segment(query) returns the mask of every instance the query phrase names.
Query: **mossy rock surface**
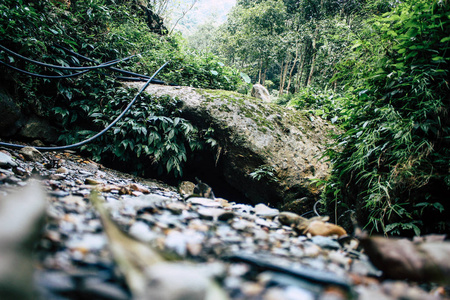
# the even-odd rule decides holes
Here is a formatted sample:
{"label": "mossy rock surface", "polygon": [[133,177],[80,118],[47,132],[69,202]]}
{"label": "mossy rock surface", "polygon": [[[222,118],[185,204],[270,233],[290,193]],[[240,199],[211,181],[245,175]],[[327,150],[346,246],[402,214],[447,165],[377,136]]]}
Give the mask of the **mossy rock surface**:
{"label": "mossy rock surface", "polygon": [[[312,200],[318,196],[319,191],[312,183],[311,179],[322,179],[328,176],[330,167],[321,157],[329,140],[329,134],[331,130],[335,130],[334,126],[319,118],[312,120],[307,116],[297,111],[270,103],[266,103],[252,97],[233,92],[218,90],[208,90],[185,87],[176,87],[157,85],[150,85],[145,92],[158,96],[167,95],[179,98],[183,102],[182,111],[182,116],[201,128],[213,127],[220,150],[219,162],[222,166],[221,170],[227,182],[243,193],[254,203],[267,203],[277,206],[288,204],[296,199],[307,197]],[[269,166],[274,170],[275,178],[256,180],[249,174],[265,165]],[[143,85],[140,83],[128,83],[128,85],[138,88]]]}

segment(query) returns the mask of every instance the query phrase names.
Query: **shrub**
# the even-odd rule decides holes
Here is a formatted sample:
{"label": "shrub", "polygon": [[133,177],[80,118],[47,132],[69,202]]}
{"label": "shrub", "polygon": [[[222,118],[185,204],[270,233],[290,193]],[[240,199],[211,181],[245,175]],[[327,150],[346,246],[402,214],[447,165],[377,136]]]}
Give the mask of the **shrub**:
{"label": "shrub", "polygon": [[[198,150],[209,149],[208,146],[214,146],[214,141],[209,132],[199,130],[188,121],[179,117],[180,101],[170,97],[157,97],[142,96],[128,113],[108,131],[93,143],[85,144],[81,149],[89,154],[95,160],[117,165],[126,170],[142,176],[150,176],[168,174],[177,177],[182,176],[184,164],[192,153]],[[55,107],[54,111],[61,116],[63,122],[69,129],[60,138],[61,142],[67,144],[83,140],[105,127],[120,114],[134,96],[137,91],[118,87],[111,87],[111,82],[101,81],[97,83],[87,82],[79,83],[84,87],[88,85],[97,92],[88,95],[81,93],[73,97],[78,100],[68,102],[68,108],[60,107]],[[83,96],[90,96],[90,99],[83,99]],[[78,130],[72,129],[76,126]],[[92,100],[96,101],[94,105]]]}
{"label": "shrub", "polygon": [[343,104],[345,99],[344,99],[337,94],[329,90],[323,90],[313,87],[305,87],[300,89],[298,93],[285,95],[278,99],[278,104],[294,107],[295,109],[303,111],[311,115],[319,116],[325,119],[329,120],[333,123],[340,123],[345,112]]}

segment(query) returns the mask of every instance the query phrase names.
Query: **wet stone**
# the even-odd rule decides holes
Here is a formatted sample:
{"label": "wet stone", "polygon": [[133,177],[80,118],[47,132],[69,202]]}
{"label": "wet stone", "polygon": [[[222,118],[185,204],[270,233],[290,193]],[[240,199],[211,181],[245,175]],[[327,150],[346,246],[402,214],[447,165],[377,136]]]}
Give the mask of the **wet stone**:
{"label": "wet stone", "polygon": [[26,160],[34,162],[41,162],[45,160],[45,159],[41,152],[40,152],[36,149],[32,147],[24,147],[19,150],[19,153],[23,155],[24,156]]}
{"label": "wet stone", "polygon": [[69,195],[69,192],[64,191],[60,190],[61,191],[53,191],[49,192],[49,195],[52,196],[60,198],[64,197]]}
{"label": "wet stone", "polygon": [[62,180],[66,178],[66,175],[64,174],[51,174],[49,177],[49,179],[54,180]]}
{"label": "wet stone", "polygon": [[340,249],[341,247],[337,240],[329,237],[319,236],[313,236],[315,237],[311,237],[311,241],[322,248],[329,249]]}
{"label": "wet stone", "polygon": [[227,212],[223,209],[217,208],[201,208],[197,211],[201,218],[207,219],[210,220],[217,220],[219,217],[221,215]]}
{"label": "wet stone", "polygon": [[187,202],[195,205],[199,205],[207,207],[222,207],[221,203],[217,201],[208,198],[196,197],[192,197],[188,199]]}
{"label": "wet stone", "polygon": [[218,216],[218,220],[223,221],[227,221],[233,219],[235,217],[235,213],[230,211],[225,211]]}
{"label": "wet stone", "polygon": [[90,177],[85,179],[85,183],[89,185],[99,185],[103,183],[103,181],[99,179],[95,178],[92,178]]}
{"label": "wet stone", "polygon": [[8,176],[3,180],[7,183],[12,184],[16,184],[21,185],[22,181],[21,179],[16,177],[17,176]]}
{"label": "wet stone", "polygon": [[17,163],[13,160],[11,156],[0,151],[0,167],[3,168],[8,168],[17,166]]}
{"label": "wet stone", "polygon": [[78,172],[81,176],[86,177],[90,177],[94,176],[94,173],[87,171],[83,170],[79,170]]}
{"label": "wet stone", "polygon": [[151,229],[148,224],[142,221],[137,221],[130,227],[129,232],[132,236],[140,240],[145,242],[149,242],[154,240],[159,237],[159,235],[153,231]]}
{"label": "wet stone", "polygon": [[279,213],[278,209],[271,208],[264,204],[257,204],[254,209],[256,215],[261,217],[268,218],[273,218],[279,215]]}
{"label": "wet stone", "polygon": [[167,204],[167,209],[171,211],[172,213],[177,215],[181,215],[183,211],[187,209],[187,207],[184,203],[178,202],[174,202]]}
{"label": "wet stone", "polygon": [[17,174],[15,175],[23,177],[25,176],[29,176],[30,174],[27,170],[21,167],[14,167],[13,170],[14,174]]}

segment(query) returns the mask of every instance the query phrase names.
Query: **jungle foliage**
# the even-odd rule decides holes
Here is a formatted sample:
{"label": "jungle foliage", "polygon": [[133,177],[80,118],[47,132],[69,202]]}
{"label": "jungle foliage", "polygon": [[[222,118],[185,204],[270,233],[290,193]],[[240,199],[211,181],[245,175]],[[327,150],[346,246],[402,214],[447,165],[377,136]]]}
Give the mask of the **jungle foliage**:
{"label": "jungle foliage", "polygon": [[322,197],[330,212],[340,223],[349,219],[350,211],[356,211],[359,223],[372,232],[413,235],[435,232],[450,232],[448,195],[450,191],[449,116],[450,93],[448,75],[450,31],[449,4],[446,0],[389,1],[377,0],[360,1],[306,0],[240,0],[225,24],[216,30],[217,39],[207,47],[221,54],[230,63],[242,68],[257,82],[274,84],[273,95],[278,94],[277,104],[291,106],[306,113],[311,117],[320,116],[339,126],[343,132],[335,136],[335,144],[329,146],[326,155],[333,165],[331,177],[320,184],[326,187]]}
{"label": "jungle foliage", "polygon": [[[150,31],[146,12],[138,1],[109,1],[105,0],[51,1],[3,0],[0,4],[0,44],[29,58],[55,65],[72,66],[87,65],[82,59],[73,56],[56,46],[60,45],[99,62],[105,62],[138,54],[133,59],[119,64],[120,68],[149,76],[165,62],[171,62],[157,77],[167,83],[208,88],[235,89],[243,82],[237,70],[226,66],[212,54],[199,57],[186,48],[181,37],[160,35]],[[166,174],[181,176],[184,164],[193,151],[206,148],[213,143],[211,137],[196,129],[192,124],[178,116],[179,108],[176,99],[161,99],[147,98],[141,100],[112,130],[94,142],[83,147],[96,160],[117,162],[125,162],[141,175]],[[84,74],[78,77],[54,80],[30,77],[1,66],[1,75],[6,87],[15,87],[11,91],[20,102],[24,112],[58,120],[63,127],[60,142],[64,144],[72,144],[90,136],[114,119],[134,96],[136,91],[123,89],[115,78],[117,74],[105,69]],[[34,73],[53,75],[64,75],[68,72],[33,65],[0,50],[0,59],[7,63]]]}
{"label": "jungle foliage", "polygon": [[362,21],[370,15],[384,13],[389,7],[389,0],[371,0],[367,1],[353,0],[340,1],[332,0],[240,0],[229,15],[226,23],[215,30],[213,43],[209,47],[228,62],[240,68],[252,77],[253,81],[266,85],[266,79],[274,83],[274,94],[283,95],[287,93],[298,93],[302,88],[316,85],[322,87],[329,85],[331,89],[338,89],[342,86],[337,81],[330,83],[330,79],[336,74],[335,65],[344,59],[346,52],[352,45],[363,25]]}
{"label": "jungle foliage", "polygon": [[342,124],[345,131],[337,136],[336,146],[327,150],[334,167],[326,192],[328,198],[338,202],[342,209],[356,208],[359,213],[359,218],[369,229],[389,234],[415,234],[435,232],[450,232],[449,217],[450,204],[448,200],[450,189],[450,119],[449,115],[450,95],[448,76],[450,29],[450,8],[447,1],[432,1],[420,0],[399,2],[387,13],[371,18],[360,32],[360,38],[352,41],[352,50],[337,66],[336,79],[345,82],[344,111],[339,111],[345,118]]}

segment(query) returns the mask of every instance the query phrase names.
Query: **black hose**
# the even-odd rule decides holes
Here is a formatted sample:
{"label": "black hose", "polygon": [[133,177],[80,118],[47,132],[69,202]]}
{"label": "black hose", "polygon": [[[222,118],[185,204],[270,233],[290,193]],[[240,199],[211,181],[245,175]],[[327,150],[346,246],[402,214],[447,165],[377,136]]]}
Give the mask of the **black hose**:
{"label": "black hose", "polygon": [[[135,96],[134,98],[128,105],[121,114],[104,129],[93,136],[83,141],[73,144],[64,146],[46,147],[34,147],[35,149],[44,151],[65,150],[79,147],[88,143],[101,136],[119,121],[128,111],[136,101],[142,92],[146,89],[153,79],[169,62],[167,62],[159,68],[147,81],[140,90]],[[12,148],[22,148],[26,146],[22,145],[8,143],[0,142],[0,146],[4,146]]]}
{"label": "black hose", "polygon": [[[107,67],[109,69],[126,75],[135,76],[135,77],[120,76],[116,76],[114,77],[120,80],[133,81],[141,81],[146,82],[148,78],[151,78],[149,76],[129,71],[114,67]],[[55,44],[55,46],[65,51],[73,56],[80,58],[89,62],[97,63],[96,61],[88,57],[82,55],[78,53],[64,47],[58,44]],[[163,80],[153,79],[151,83],[162,84],[166,84]]]}
{"label": "black hose", "polygon": [[[146,82],[147,80],[147,79],[139,77],[132,77],[118,76],[110,75],[112,78],[124,81],[137,81]],[[158,84],[165,85],[166,83],[164,81],[156,79],[154,79],[150,82],[153,84]]]}
{"label": "black hose", "polygon": [[31,76],[42,78],[53,79],[59,79],[73,77],[81,75],[90,71],[91,70],[86,70],[79,72],[66,75],[56,75],[58,76],[50,75],[45,75],[29,72],[18,68],[8,64],[5,62],[1,60],[0,59],[0,64],[24,74]]}
{"label": "black hose", "polygon": [[0,44],[0,49],[17,57],[25,60],[26,61],[42,66],[56,69],[65,70],[87,70],[98,69],[108,67],[119,63],[130,59],[136,56],[138,55],[133,55],[119,60],[113,61],[109,63],[101,64],[95,66],[79,67],[66,67],[62,66],[43,63],[26,57],[19,54],[1,45]]}
{"label": "black hose", "polygon": [[[151,78],[149,76],[129,71],[114,67],[105,67],[107,68],[113,71],[114,71],[127,75],[135,76],[136,77],[118,76],[113,77],[116,78],[120,80],[131,81],[141,81],[146,82],[148,78]],[[83,59],[87,61],[97,63],[96,61],[88,57],[82,55],[64,47],[58,44],[53,45],[59,48],[78,58]],[[151,83],[157,84],[166,85],[167,83],[161,80],[157,79],[153,79]],[[176,84],[170,83],[167,85],[174,86],[179,86]]]}
{"label": "black hose", "polygon": [[313,207],[314,212],[316,215],[317,216],[321,217],[320,216],[320,215],[317,210],[317,204],[322,200],[317,200],[319,201],[316,201]]}
{"label": "black hose", "polygon": [[[78,53],[64,47],[58,44],[55,45],[55,46],[61,49],[74,56],[85,60],[89,62],[97,63],[96,61],[88,57],[82,55]],[[149,76],[140,74],[114,67],[107,67],[110,69],[114,71],[119,72],[123,74],[139,77],[146,79],[150,78]]]}
{"label": "black hose", "polygon": [[[111,76],[112,78],[124,81],[141,81],[146,82],[147,80],[147,79],[139,77],[132,77],[116,76]],[[154,83],[154,81],[151,82]]]}
{"label": "black hose", "polygon": [[[27,75],[41,78],[54,79],[60,79],[73,77],[81,75],[90,71],[92,70],[85,70],[80,72],[64,75],[44,75],[30,72],[13,66],[1,60],[0,59],[0,64]],[[112,63],[114,63],[121,60],[116,59],[111,61],[101,64],[106,66]],[[123,80],[141,80],[146,81],[146,79],[138,78],[127,78]],[[152,82],[157,82],[159,81],[154,79]],[[119,79],[121,78],[115,77]],[[145,77],[149,78],[148,76]]]}

